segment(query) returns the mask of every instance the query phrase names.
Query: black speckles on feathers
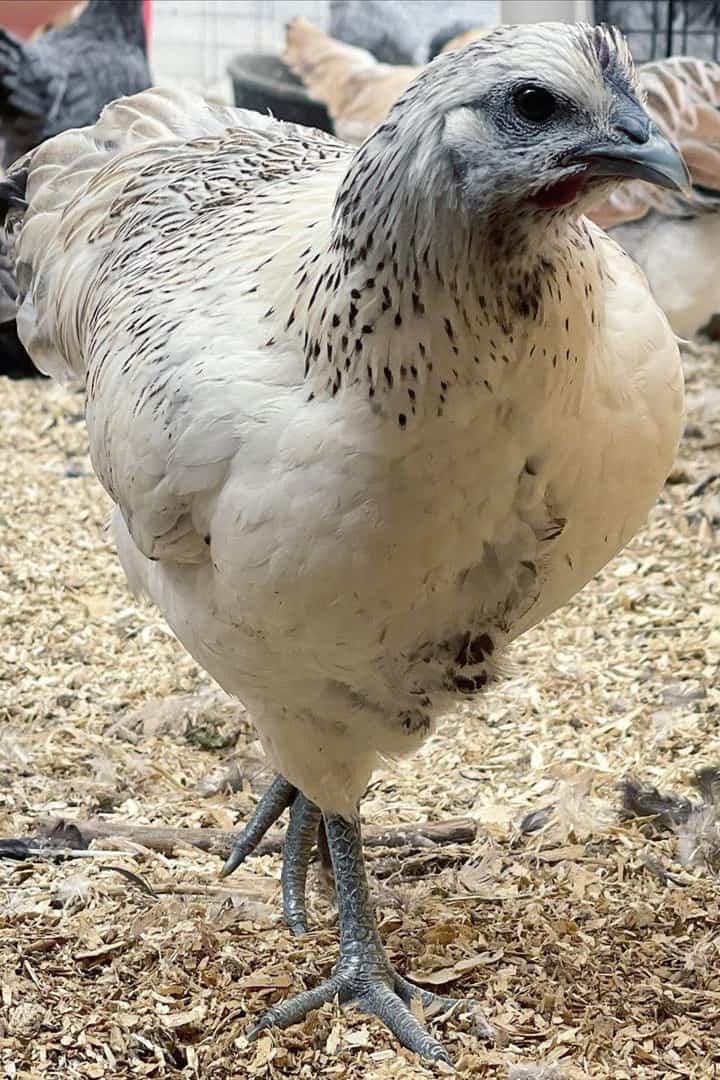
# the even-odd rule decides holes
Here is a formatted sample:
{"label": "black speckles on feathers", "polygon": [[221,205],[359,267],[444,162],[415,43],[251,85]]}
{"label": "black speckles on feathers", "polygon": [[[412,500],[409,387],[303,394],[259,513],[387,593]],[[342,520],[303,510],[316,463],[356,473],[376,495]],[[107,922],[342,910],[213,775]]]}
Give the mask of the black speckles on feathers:
{"label": "black speckles on feathers", "polygon": [[[297,300],[294,311],[297,321],[312,311],[313,340],[332,342],[336,348],[327,362],[341,366],[346,376],[337,391],[335,377],[329,384],[334,393],[351,393],[356,385],[365,400],[376,398],[378,406],[404,430],[415,416],[443,416],[449,401],[461,403],[463,395],[449,396],[450,384],[502,398],[504,381],[522,377],[522,365],[534,357],[557,315],[548,320],[548,308],[555,307],[560,291],[557,281],[568,282],[573,295],[587,284],[575,271],[578,258],[591,244],[584,224],[570,230],[565,244],[527,245],[526,224],[496,215],[488,218],[476,229],[465,230],[454,246],[445,229],[440,245],[432,238],[426,214],[410,192],[402,191],[402,158],[376,134],[357,153],[336,196],[331,260],[316,271],[328,285],[321,316],[312,310],[318,283],[312,278],[302,287],[310,297]],[[547,367],[559,368],[563,356],[575,358],[563,341],[561,350],[548,356]],[[566,335],[585,333],[564,311],[559,321]],[[306,248],[307,267],[314,266],[318,251]],[[311,369],[318,359],[318,350],[310,346]],[[379,147],[383,151],[382,170],[377,172]],[[408,378],[415,382],[413,395],[407,393]]]}
{"label": "black speckles on feathers", "polygon": [[495,652],[494,642],[488,633],[484,632],[474,637],[469,630],[463,637],[457,654],[454,661],[459,667],[476,666],[481,664]]}
{"label": "black speckles on feathers", "polygon": [[[400,724],[407,734],[427,734],[430,729],[431,721],[428,714],[418,709],[419,710],[408,710],[400,714],[398,718]],[[431,704],[429,700],[425,698],[427,705]]]}
{"label": "black speckles on feathers", "polygon": [[473,676],[463,675],[456,675],[451,679],[450,687],[465,696],[470,696],[481,691],[487,685],[489,678],[487,673],[483,671],[477,675]]}

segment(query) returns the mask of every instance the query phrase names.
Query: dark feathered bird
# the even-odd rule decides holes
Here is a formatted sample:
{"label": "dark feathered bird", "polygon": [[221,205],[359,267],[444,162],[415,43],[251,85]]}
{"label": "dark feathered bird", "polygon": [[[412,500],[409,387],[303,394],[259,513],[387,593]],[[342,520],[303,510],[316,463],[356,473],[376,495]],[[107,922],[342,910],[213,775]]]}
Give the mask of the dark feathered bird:
{"label": "dark feathered bird", "polygon": [[31,42],[24,42],[0,27],[0,126],[4,143],[3,162],[5,167],[44,140],[65,130],[94,123],[103,107],[114,99],[146,89],[152,83],[147,57],[142,0],[91,0],[84,11],[69,26],[48,32]]}
{"label": "dark feathered bird", "polygon": [[[92,0],[74,21],[60,29],[50,30],[31,42],[24,42],[0,27],[0,133],[2,137],[2,163],[6,167],[44,140],[71,128],[87,126],[95,122],[105,105],[116,98],[132,94],[150,87],[151,76],[148,64],[142,0]],[[38,373],[18,339],[13,322],[0,327],[0,374],[21,377]]]}

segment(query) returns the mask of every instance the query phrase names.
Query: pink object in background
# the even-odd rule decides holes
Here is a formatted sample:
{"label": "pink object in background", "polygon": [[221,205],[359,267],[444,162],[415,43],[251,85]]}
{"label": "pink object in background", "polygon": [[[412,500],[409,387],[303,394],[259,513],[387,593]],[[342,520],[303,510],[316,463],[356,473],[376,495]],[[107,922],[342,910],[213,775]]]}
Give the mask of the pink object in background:
{"label": "pink object in background", "polygon": [[27,38],[38,28],[71,10],[76,6],[78,0],[19,0],[0,0],[0,25],[20,37]]}
{"label": "pink object in background", "polygon": [[[0,0],[0,25],[21,38],[31,37],[36,30],[51,23],[58,17],[71,12],[78,4],[78,0]],[[143,13],[148,47],[151,39],[152,15],[152,0],[143,0]]]}

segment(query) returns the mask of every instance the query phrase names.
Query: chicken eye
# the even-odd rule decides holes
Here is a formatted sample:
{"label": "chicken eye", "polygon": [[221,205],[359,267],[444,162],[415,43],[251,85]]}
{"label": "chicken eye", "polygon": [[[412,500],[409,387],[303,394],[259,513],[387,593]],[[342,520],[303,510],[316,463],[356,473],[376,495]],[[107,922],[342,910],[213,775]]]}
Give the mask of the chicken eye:
{"label": "chicken eye", "polygon": [[536,86],[525,86],[516,90],[513,95],[513,103],[516,111],[522,118],[533,123],[541,124],[547,122],[555,112],[557,104],[553,94],[544,88]]}

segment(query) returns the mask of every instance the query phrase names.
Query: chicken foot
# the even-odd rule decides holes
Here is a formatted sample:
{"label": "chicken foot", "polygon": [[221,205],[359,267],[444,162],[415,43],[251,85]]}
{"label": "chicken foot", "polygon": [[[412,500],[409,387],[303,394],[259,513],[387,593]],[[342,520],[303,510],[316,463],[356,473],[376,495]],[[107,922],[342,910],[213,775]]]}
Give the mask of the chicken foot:
{"label": "chicken foot", "polygon": [[[348,820],[335,815],[325,815],[324,822],[336,883],[340,931],[340,956],[331,976],[317,987],[301,993],[269,1010],[249,1033],[252,1040],[269,1028],[286,1028],[301,1021],[310,1011],[337,998],[343,1003],[354,1000],[362,1010],[381,1019],[403,1045],[426,1059],[450,1061],[441,1043],[432,1036],[410,1008],[413,999],[419,999],[425,1012],[432,1015],[465,1006],[477,1014],[478,1008],[474,1002],[442,997],[415,986],[395,972],[388,959],[381,941],[370,899],[358,819]],[[485,1020],[481,1020],[482,1035],[492,1037],[492,1030]]]}
{"label": "chicken foot", "polygon": [[283,848],[282,889],[285,920],[292,933],[297,936],[307,933],[306,898],[306,885],[309,866],[321,822],[320,809],[279,774],[260,800],[251,818],[235,840],[232,851],[221,872],[221,877],[228,876],[251,854],[268,831],[286,809],[290,806],[290,819]]}

